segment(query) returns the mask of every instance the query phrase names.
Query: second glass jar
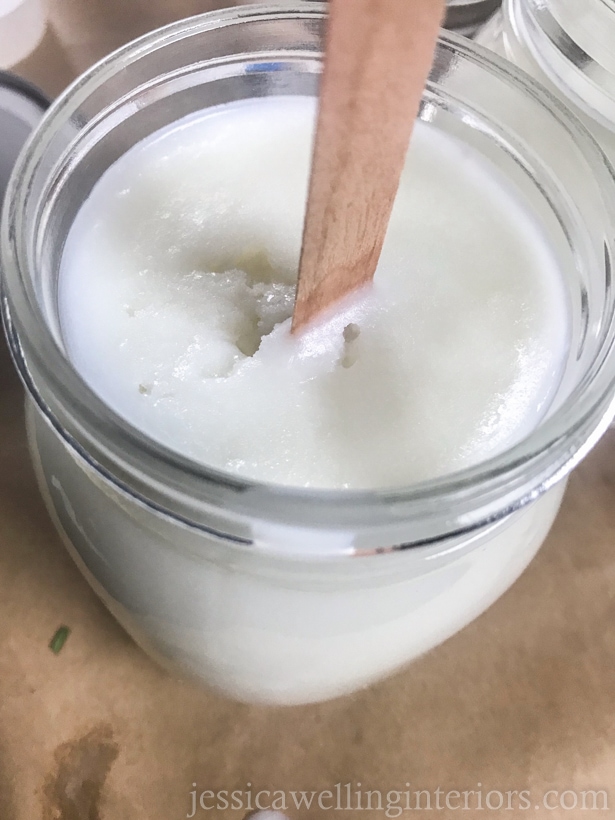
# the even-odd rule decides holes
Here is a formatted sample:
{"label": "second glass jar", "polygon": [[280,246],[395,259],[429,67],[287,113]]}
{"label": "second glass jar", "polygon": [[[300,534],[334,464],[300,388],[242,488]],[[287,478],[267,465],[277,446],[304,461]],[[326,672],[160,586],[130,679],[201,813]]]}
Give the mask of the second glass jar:
{"label": "second glass jar", "polygon": [[580,117],[596,138],[611,162],[615,166],[615,3],[601,0],[525,0],[504,0],[502,7],[485,25],[476,37],[476,41],[505,57],[540,81],[559,97]]}

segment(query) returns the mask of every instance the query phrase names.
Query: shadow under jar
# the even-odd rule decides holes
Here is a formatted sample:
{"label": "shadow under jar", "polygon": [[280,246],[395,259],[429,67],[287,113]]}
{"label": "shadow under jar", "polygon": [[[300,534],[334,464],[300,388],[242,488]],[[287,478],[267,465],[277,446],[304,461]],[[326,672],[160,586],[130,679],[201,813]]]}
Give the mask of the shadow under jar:
{"label": "shadow under jar", "polygon": [[[106,169],[136,143],[179,118],[226,102],[272,95],[317,95],[326,8],[308,3],[242,8],[189,19],[148,35],[111,55],[78,80],[53,106],[22,157],[11,182],[2,227],[3,313],[13,357],[26,387],[29,443],[43,496],[67,548],[96,592],[139,645],[167,666],[240,700],[284,704],[324,700],[369,684],[444,641],[488,608],[517,578],[538,550],[556,515],[568,474],[609,425],[615,390],[613,299],[611,280],[615,186],[611,170],[584,128],[517,70],[458,36],[442,35],[420,115],[423,121],[480,153],[502,175],[549,239],[568,300],[570,339],[553,400],[534,430],[510,449],[472,468],[408,487],[368,491],[299,489],[249,480],[199,464],[152,440],[111,410],[73,367],[66,351],[58,307],[58,278],[64,243],[76,213]],[[560,141],[557,155],[531,144],[534,131],[548,130]],[[522,126],[510,110],[525,110]]]}

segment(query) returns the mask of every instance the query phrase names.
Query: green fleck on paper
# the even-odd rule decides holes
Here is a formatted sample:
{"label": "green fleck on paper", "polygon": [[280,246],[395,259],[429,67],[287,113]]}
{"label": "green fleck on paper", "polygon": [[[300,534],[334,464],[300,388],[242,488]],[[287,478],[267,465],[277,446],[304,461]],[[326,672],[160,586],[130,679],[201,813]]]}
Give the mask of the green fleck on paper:
{"label": "green fleck on paper", "polygon": [[54,654],[59,654],[70,634],[70,628],[66,626],[60,626],[55,633],[49,644],[49,647]]}

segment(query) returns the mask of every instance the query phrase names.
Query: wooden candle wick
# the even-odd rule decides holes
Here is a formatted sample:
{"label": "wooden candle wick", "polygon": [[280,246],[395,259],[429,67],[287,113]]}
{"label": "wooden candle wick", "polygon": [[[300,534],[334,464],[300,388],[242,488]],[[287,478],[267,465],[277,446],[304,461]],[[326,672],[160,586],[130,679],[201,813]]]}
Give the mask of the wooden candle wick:
{"label": "wooden candle wick", "polygon": [[296,333],[345,296],[372,280],[380,255],[412,131],[432,61],[445,4],[443,0],[330,0],[325,60],[300,263],[292,332]]}

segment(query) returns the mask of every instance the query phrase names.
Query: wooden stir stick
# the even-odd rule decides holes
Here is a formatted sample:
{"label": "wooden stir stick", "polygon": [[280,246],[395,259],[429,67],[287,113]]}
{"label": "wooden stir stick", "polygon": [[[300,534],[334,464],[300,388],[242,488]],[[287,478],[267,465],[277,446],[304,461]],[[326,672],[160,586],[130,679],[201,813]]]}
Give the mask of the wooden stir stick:
{"label": "wooden stir stick", "polygon": [[324,72],[321,85],[320,102],[292,328],[294,334],[345,296],[372,279],[377,266],[412,131],[431,64],[446,0],[330,0]]}

